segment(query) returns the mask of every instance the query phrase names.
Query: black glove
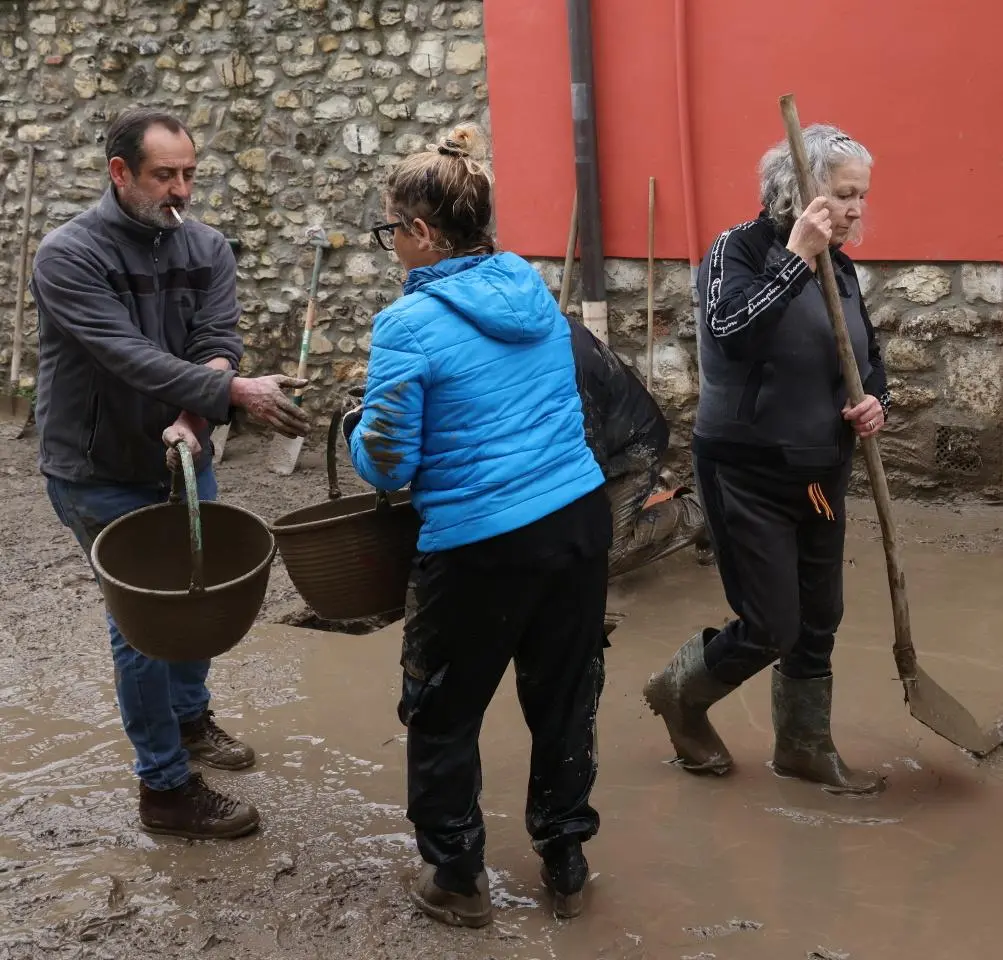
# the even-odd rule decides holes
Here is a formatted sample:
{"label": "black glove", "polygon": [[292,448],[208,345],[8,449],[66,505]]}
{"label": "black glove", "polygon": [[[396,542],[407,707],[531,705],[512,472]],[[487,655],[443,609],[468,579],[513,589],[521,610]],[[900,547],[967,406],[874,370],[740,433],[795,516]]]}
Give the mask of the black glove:
{"label": "black glove", "polygon": [[346,442],[350,443],[352,434],[362,418],[363,407],[364,387],[352,387],[347,390],[342,400],[342,428]]}
{"label": "black glove", "polygon": [[344,436],[347,443],[350,443],[352,434],[361,420],[363,412],[363,408],[361,406],[343,415],[342,426]]}

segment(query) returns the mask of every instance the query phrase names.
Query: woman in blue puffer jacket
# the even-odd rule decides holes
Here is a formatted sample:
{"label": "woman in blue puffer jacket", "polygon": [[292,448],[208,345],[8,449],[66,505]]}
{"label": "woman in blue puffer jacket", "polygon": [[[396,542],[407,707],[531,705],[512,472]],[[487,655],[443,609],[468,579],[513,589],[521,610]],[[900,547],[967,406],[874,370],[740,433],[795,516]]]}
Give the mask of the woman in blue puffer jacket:
{"label": "woman in blue puffer jacket", "polygon": [[598,830],[599,817],[588,801],[596,777],[595,718],[604,679],[603,630],[611,520],[601,472],[586,444],[568,324],[535,269],[513,253],[496,253],[490,233],[492,181],[477,128],[467,126],[391,169],[385,197],[387,221],[373,230],[381,246],[394,250],[407,273],[403,297],[375,318],[364,405],[344,420],[353,461],[360,476],[381,490],[409,487],[422,523],[410,586],[403,645],[403,689],[398,713],[408,729],[408,812],[425,866],[411,887],[412,900],[428,915],[453,925],[482,926],[492,918],[484,863],[484,823],[478,803],[481,781],[478,739],[483,715],[510,661],[514,659],[519,698],[533,741],[526,823],[559,915],[577,916],[589,870],[580,846]]}

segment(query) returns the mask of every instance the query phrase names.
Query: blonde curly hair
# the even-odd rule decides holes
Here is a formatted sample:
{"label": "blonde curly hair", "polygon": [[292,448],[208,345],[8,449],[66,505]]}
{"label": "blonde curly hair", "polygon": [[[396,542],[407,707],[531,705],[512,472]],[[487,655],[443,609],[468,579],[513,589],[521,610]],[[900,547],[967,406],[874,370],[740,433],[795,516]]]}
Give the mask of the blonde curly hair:
{"label": "blonde curly hair", "polygon": [[466,124],[456,127],[436,144],[429,144],[425,151],[405,158],[392,167],[387,178],[385,198],[408,230],[415,219],[421,219],[439,231],[439,250],[449,256],[455,256],[495,252],[495,243],[491,232],[493,175],[487,162],[487,140],[476,125]]}

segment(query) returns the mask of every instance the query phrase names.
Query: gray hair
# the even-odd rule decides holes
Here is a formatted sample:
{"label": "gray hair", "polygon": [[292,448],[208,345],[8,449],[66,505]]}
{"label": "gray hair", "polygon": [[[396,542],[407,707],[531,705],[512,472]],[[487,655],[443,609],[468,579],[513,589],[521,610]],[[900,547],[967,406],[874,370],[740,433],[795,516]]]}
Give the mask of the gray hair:
{"label": "gray hair", "polygon": [[[784,229],[789,229],[803,211],[799,190],[788,143],[784,140],[773,147],[762,158],[759,165],[761,202],[769,216]],[[802,130],[811,172],[819,189],[823,192],[828,188],[830,176],[834,168],[849,161],[859,161],[871,166],[873,157],[863,145],[835,126],[824,124],[814,124]]]}

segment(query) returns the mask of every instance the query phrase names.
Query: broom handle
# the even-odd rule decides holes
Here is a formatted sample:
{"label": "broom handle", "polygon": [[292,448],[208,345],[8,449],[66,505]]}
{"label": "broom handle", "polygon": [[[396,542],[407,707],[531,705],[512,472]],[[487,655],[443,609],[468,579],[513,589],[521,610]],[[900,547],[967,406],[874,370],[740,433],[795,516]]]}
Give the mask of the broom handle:
{"label": "broom handle", "polygon": [[31,218],[35,172],[35,145],[28,145],[27,174],[23,214],[22,232],[20,245],[14,323],[10,380],[11,384],[11,397],[15,396],[19,386],[23,336],[24,301],[27,273]]}

